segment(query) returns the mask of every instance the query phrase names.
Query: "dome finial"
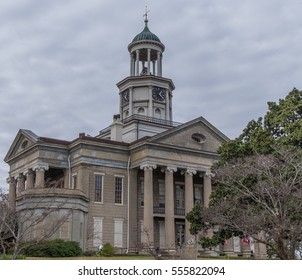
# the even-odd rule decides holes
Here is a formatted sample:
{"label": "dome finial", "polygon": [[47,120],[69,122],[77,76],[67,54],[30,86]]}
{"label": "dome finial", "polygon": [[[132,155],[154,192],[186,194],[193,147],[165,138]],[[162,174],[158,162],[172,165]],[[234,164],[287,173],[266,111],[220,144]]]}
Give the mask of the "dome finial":
{"label": "dome finial", "polygon": [[144,21],[146,26],[147,26],[148,20],[147,15],[148,17],[148,12],[149,14],[150,10],[149,11],[146,5],[146,10],[144,15],[142,16],[146,18],[145,19]]}

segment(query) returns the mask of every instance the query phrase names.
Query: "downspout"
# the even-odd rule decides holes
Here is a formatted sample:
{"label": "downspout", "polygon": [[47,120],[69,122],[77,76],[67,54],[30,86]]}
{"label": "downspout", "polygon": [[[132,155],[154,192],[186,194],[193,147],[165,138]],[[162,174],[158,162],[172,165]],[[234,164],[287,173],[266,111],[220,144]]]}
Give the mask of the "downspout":
{"label": "downspout", "polygon": [[69,184],[69,189],[71,189],[71,167],[70,154],[68,157],[68,161],[69,175],[69,181],[68,184],[69,182],[68,186]]}
{"label": "downspout", "polygon": [[130,165],[131,159],[130,155],[129,155],[127,167],[127,183],[128,189],[127,193],[128,197],[127,205],[128,203],[127,212],[127,252],[126,250],[127,254],[129,252],[130,240]]}

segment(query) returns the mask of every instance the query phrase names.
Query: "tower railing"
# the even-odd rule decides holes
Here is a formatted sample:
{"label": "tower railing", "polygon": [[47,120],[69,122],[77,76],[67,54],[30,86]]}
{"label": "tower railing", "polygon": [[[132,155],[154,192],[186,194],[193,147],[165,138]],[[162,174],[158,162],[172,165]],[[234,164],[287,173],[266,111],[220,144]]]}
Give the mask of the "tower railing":
{"label": "tower railing", "polygon": [[158,118],[151,117],[137,114],[134,114],[130,116],[120,121],[125,124],[133,120],[139,120],[149,122],[156,123],[169,126],[173,126],[174,127],[179,125],[182,123],[166,120]]}
{"label": "tower railing", "polygon": [[[151,117],[137,114],[134,114],[120,121],[124,124],[126,124],[134,120],[141,121],[143,121],[156,124],[164,125],[174,127],[181,125],[181,123],[179,122],[171,121],[158,118]],[[110,131],[110,125],[99,132],[100,135],[106,133]]]}

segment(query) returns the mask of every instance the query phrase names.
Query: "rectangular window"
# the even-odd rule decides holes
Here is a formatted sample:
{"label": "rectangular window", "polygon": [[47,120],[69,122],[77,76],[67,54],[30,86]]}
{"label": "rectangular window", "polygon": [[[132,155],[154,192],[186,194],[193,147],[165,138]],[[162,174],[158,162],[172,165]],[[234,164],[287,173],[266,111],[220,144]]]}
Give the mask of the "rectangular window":
{"label": "rectangular window", "polygon": [[202,201],[202,187],[197,185],[195,186],[194,187],[194,205],[196,205],[198,203],[202,205],[203,204]]}
{"label": "rectangular window", "polygon": [[140,180],[140,205],[143,206],[144,206],[144,180],[142,177]]}
{"label": "rectangular window", "polygon": [[103,175],[97,174],[95,174],[95,202],[103,202]]}
{"label": "rectangular window", "polygon": [[115,177],[115,204],[123,204],[123,178],[121,177]]}
{"label": "rectangular window", "polygon": [[93,232],[93,247],[98,248],[99,248],[100,245],[102,245],[102,238],[103,222],[103,218],[99,217],[94,217],[93,220],[93,227],[94,225]]}
{"label": "rectangular window", "polygon": [[165,182],[163,181],[159,181],[159,207],[160,207],[164,208],[165,206]]}
{"label": "rectangular window", "polygon": [[182,185],[176,185],[176,208],[179,209],[184,209],[184,186]]}
{"label": "rectangular window", "polygon": [[123,246],[123,219],[117,219],[115,220],[114,221],[114,246],[120,248],[124,247]]}

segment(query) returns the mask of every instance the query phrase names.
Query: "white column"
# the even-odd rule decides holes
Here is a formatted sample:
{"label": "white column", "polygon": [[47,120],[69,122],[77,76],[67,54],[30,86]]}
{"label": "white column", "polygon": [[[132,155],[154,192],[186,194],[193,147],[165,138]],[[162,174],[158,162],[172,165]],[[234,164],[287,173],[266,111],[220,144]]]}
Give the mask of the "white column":
{"label": "white column", "polygon": [[[194,198],[193,194],[194,190],[193,189],[193,175],[197,173],[196,170],[192,170],[188,169],[185,173],[185,214],[186,214],[191,211],[194,205]],[[190,234],[189,227],[190,229],[190,224],[186,219],[185,222],[185,240],[187,243],[189,239],[193,238],[194,237]]]}
{"label": "white column", "polygon": [[171,167],[167,167],[165,171],[165,248],[168,250],[175,250],[175,230],[174,211],[174,180],[173,173],[177,171],[177,168]]}
{"label": "white column", "polygon": [[147,75],[150,75],[150,65],[151,53],[151,49],[148,48],[147,53],[147,59],[148,61],[147,68],[148,66],[147,71]]}
{"label": "white column", "polygon": [[136,72],[136,76],[139,76],[139,50],[136,50],[136,70],[135,68]]}
{"label": "white column", "polygon": [[135,74],[135,62],[134,57],[132,52],[130,55],[130,76],[134,76]]}
{"label": "white column", "polygon": [[209,207],[210,196],[212,191],[211,178],[215,175],[209,171],[208,172],[207,171],[203,177],[204,179],[204,191],[203,195],[204,199],[204,207]]}
{"label": "white column", "polygon": [[156,167],[156,165],[152,164],[145,164],[140,167],[140,168],[144,170],[144,209],[143,218],[144,216],[143,225],[143,234],[144,238],[143,243],[147,245],[147,247],[153,247],[154,245],[154,231],[153,210],[153,171]]}
{"label": "white column", "polygon": [[160,51],[158,51],[157,54],[157,76],[161,76],[161,74],[159,73],[161,73],[160,69],[161,65],[160,59],[161,55]]}

